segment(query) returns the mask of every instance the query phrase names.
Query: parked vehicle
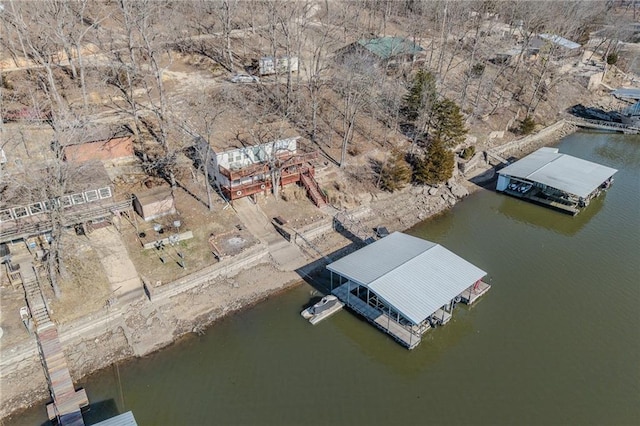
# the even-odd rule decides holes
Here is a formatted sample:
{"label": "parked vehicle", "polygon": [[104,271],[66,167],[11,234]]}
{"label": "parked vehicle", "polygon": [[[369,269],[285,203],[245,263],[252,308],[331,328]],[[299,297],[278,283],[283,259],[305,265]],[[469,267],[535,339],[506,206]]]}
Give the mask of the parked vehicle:
{"label": "parked vehicle", "polygon": [[231,82],[236,83],[257,83],[259,82],[259,78],[257,76],[253,76],[246,74],[237,74],[231,77]]}

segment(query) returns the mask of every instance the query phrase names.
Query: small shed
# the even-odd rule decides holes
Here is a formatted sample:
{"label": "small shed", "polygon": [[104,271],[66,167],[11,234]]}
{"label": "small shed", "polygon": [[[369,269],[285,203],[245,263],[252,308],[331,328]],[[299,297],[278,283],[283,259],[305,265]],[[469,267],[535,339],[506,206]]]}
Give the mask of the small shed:
{"label": "small shed", "polygon": [[175,202],[171,189],[171,188],[162,186],[139,192],[134,194],[133,205],[135,212],[146,221],[150,221],[163,216],[176,213]]}
{"label": "small shed", "polygon": [[288,73],[289,71],[294,72],[298,72],[298,58],[285,56],[284,57],[276,58],[270,56],[260,58],[259,63],[259,75],[268,75],[277,73],[284,74]]}
{"label": "small shed", "polygon": [[389,65],[392,64],[411,62],[415,60],[417,55],[424,51],[422,47],[413,41],[400,37],[379,37],[381,38],[362,39],[344,47],[337,51],[337,57],[344,58],[349,55],[356,54],[367,56],[377,62]]}

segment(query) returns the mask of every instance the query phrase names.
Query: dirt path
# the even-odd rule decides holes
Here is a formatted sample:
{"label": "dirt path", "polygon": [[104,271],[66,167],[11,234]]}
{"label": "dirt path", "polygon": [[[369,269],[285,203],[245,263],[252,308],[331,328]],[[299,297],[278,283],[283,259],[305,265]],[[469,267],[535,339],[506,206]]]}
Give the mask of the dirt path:
{"label": "dirt path", "polygon": [[234,207],[241,221],[253,235],[266,245],[271,256],[278,268],[284,271],[292,271],[304,265],[308,260],[297,245],[288,242],[278,233],[258,204],[254,204],[247,198],[234,201]]}

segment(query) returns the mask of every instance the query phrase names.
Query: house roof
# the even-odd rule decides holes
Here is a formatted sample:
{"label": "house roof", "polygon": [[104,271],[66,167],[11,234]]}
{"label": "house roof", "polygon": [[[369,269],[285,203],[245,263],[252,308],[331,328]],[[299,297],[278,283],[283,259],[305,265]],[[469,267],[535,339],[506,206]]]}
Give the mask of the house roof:
{"label": "house roof", "polygon": [[81,165],[64,163],[49,170],[45,167],[30,169],[26,172],[13,173],[7,177],[8,185],[0,198],[0,208],[16,205],[22,205],[32,202],[40,201],[51,195],[44,191],[41,183],[51,178],[52,174],[57,172],[58,166],[65,179],[63,188],[53,184],[53,190],[64,190],[61,194],[68,195],[112,185],[107,171],[102,163],[98,161],[89,161]]}
{"label": "house roof", "polygon": [[556,148],[543,147],[516,162],[500,170],[498,174],[526,179],[546,185],[580,197],[586,198],[605,181],[616,173],[615,169],[565,154],[560,154]]}
{"label": "house roof", "polygon": [[83,144],[87,143],[108,141],[114,139],[132,136],[131,131],[123,126],[108,127],[96,126],[90,126],[86,128],[70,130],[71,137],[65,140],[59,142],[64,146]]}
{"label": "house roof", "polygon": [[357,43],[379,58],[384,60],[392,58],[396,56],[410,54],[414,55],[424,50],[421,46],[411,41],[401,37],[380,37],[382,38],[367,39],[359,40]]}
{"label": "house roof", "polygon": [[438,244],[399,232],[395,232],[339,260],[328,265],[327,269],[368,288],[408,319],[417,324],[423,321],[466,289],[487,274],[485,272]]}
{"label": "house roof", "polygon": [[171,188],[168,186],[160,186],[153,188],[134,193],[134,195],[141,205],[146,205],[158,202],[171,201],[173,204],[173,196]]}
{"label": "house roof", "polygon": [[543,39],[551,42],[558,45],[571,50],[581,47],[581,45],[577,43],[557,35],[549,34],[539,34],[539,37]]}

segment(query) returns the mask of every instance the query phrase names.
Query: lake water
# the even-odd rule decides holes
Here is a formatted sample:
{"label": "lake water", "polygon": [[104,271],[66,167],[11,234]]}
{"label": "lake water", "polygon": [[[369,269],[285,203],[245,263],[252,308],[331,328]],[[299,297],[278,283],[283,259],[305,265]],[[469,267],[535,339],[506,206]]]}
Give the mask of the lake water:
{"label": "lake water", "polygon": [[[313,327],[298,315],[315,292],[308,283],[217,324],[204,335],[190,337],[154,355],[119,365],[119,376],[112,367],[77,384],[85,387],[92,402],[103,402],[90,412],[95,420],[111,412],[133,410],[139,425],[291,425],[484,424],[499,425],[530,424],[619,425],[640,423],[640,137],[600,133],[576,133],[560,142],[559,151],[619,169],[612,187],[576,218],[485,190],[472,195],[449,212],[407,232],[439,243],[488,272],[493,288],[476,305],[456,307],[451,323],[428,333],[419,347],[410,352],[370,325],[345,310]],[[43,406],[39,406],[9,424],[40,424],[47,418]]]}

